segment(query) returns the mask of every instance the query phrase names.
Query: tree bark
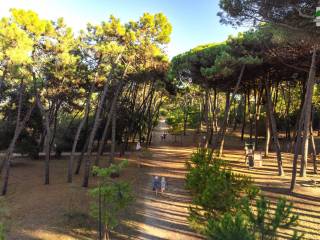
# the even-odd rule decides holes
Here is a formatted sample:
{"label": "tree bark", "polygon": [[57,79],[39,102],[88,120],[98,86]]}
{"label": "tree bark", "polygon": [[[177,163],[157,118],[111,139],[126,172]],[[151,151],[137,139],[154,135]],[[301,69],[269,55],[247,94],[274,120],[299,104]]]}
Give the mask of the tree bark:
{"label": "tree bark", "polygon": [[205,86],[205,97],[204,102],[205,102],[204,106],[204,110],[206,126],[206,138],[204,144],[204,148],[207,148],[208,146],[210,134],[210,130],[209,115],[209,90],[208,86]]}
{"label": "tree bark", "polygon": [[279,176],[283,176],[284,175],[284,171],[282,161],[281,150],[279,141],[278,136],[278,134],[276,122],[273,112],[274,114],[274,108],[270,92],[270,87],[267,81],[268,81],[268,78],[265,82],[266,91],[267,99],[268,114],[271,127],[272,135],[274,139],[274,144],[276,149],[278,166],[278,174]]}
{"label": "tree bark", "polygon": [[311,123],[310,126],[310,136],[311,146],[312,152],[313,168],[313,173],[316,174],[317,174],[317,155],[315,142],[313,132],[313,128]]}
{"label": "tree bark", "polygon": [[83,118],[80,123],[77,129],[76,135],[75,135],[71,153],[68,164],[68,175],[67,179],[68,183],[71,183],[72,181],[73,168],[74,156],[76,150],[77,144],[79,140],[80,134],[86,121],[86,120],[88,117],[90,109],[91,93],[92,92],[90,88],[90,92],[89,92],[86,100],[85,111]]}
{"label": "tree bark", "polygon": [[[311,81],[309,86],[307,86],[307,91],[306,100],[307,100],[305,108],[304,117],[303,129],[302,150],[301,152],[302,156],[301,161],[300,176],[302,177],[306,177],[307,175],[307,168],[308,148],[309,144],[310,124],[311,120],[312,102],[313,91],[315,82],[316,68],[315,64],[316,62],[316,50],[315,53],[313,57],[314,59],[314,66],[312,67],[311,76],[312,81]],[[309,92],[308,90],[309,87]]]}
{"label": "tree bark", "polygon": [[266,125],[266,132],[265,147],[265,157],[268,157],[269,153],[270,143],[270,121],[269,112],[267,108],[266,113],[266,117],[265,121]]}
{"label": "tree bark", "polygon": [[[91,167],[91,154],[93,149],[93,145],[94,139],[96,135],[96,132],[100,124],[101,120],[101,114],[103,106],[106,96],[108,88],[108,83],[110,80],[113,74],[114,69],[116,65],[120,59],[122,54],[119,54],[108,75],[106,79],[106,81],[104,85],[103,92],[101,93],[100,100],[98,104],[96,113],[92,129],[89,137],[87,153],[85,164],[85,168],[83,182],[82,186],[84,187],[88,187]],[[96,73],[96,78],[98,77],[98,73]],[[126,75],[126,71],[125,69],[125,73]]]}
{"label": "tree bark", "polygon": [[247,104],[246,97],[247,99],[247,94],[244,94],[244,105],[243,116],[243,120],[241,132],[241,138],[242,142],[244,140],[244,136],[246,123],[247,108]]}
{"label": "tree bark", "polygon": [[227,131],[227,124],[229,116],[230,110],[230,92],[227,92],[226,95],[226,99],[224,119],[223,121],[222,130],[220,131],[219,132],[217,137],[219,137],[219,149],[218,156],[221,157],[223,153],[224,144],[226,129]]}
{"label": "tree bark", "polygon": [[44,182],[45,185],[49,184],[50,180],[50,145],[51,135],[50,122],[48,114],[41,103],[40,97],[37,93],[36,102],[37,100],[37,106],[39,107],[41,114],[43,118],[43,122],[46,130],[46,134],[44,142],[45,160]]}
{"label": "tree bark", "polygon": [[234,101],[236,95],[240,85],[240,83],[242,79],[245,68],[245,66],[244,64],[241,68],[241,70],[235,87],[232,94],[231,101],[230,98],[230,92],[226,93],[226,105],[223,122],[220,129],[219,128],[219,132],[216,138],[216,140],[213,146],[213,149],[219,147],[219,151],[218,153],[219,157],[221,157],[223,152],[224,141],[226,130],[230,112],[230,107]]}
{"label": "tree bark", "polygon": [[[297,134],[297,139],[295,144],[294,153],[293,165],[292,172],[292,177],[291,182],[290,191],[294,191],[295,186],[296,182],[297,164],[298,157],[299,153],[299,148],[301,144],[301,134],[302,130],[304,131],[303,135],[302,148],[302,161],[306,161],[307,159],[305,155],[307,152],[305,148],[307,147],[306,144],[306,139],[308,136],[309,129],[312,98],[316,72],[316,61],[317,49],[315,46],[313,49],[312,59],[309,73],[308,80],[306,86],[306,93],[302,110],[301,111],[298,130],[296,136]],[[304,166],[306,169],[306,164]],[[302,168],[302,172],[304,171]],[[305,128],[308,127],[307,129]]]}
{"label": "tree bark", "polygon": [[99,164],[100,158],[103,153],[103,150],[105,145],[105,141],[110,123],[111,121],[112,113],[113,113],[117,103],[118,97],[120,93],[124,83],[122,81],[118,84],[117,89],[113,98],[109,112],[105,126],[103,132],[100,143],[98,147],[97,155],[95,161],[95,165],[98,166],[99,166]]}
{"label": "tree bark", "polygon": [[25,127],[26,124],[29,120],[33,110],[35,106],[35,103],[32,104],[28,110],[25,116],[22,121],[20,121],[22,108],[23,93],[24,89],[23,82],[21,82],[19,93],[19,99],[17,116],[17,120],[14,135],[7,150],[5,160],[4,158],[3,165],[3,169],[0,169],[4,171],[3,176],[3,182],[1,195],[5,195],[7,192],[10,173],[10,170],[11,160],[15,147],[17,141],[22,131]]}
{"label": "tree bark", "polygon": [[112,131],[111,135],[112,133],[111,140],[111,149],[110,156],[109,165],[113,163],[114,161],[115,154],[116,138],[116,121],[117,115],[116,110],[117,112],[117,108],[115,105],[112,112],[111,111],[112,117]]}

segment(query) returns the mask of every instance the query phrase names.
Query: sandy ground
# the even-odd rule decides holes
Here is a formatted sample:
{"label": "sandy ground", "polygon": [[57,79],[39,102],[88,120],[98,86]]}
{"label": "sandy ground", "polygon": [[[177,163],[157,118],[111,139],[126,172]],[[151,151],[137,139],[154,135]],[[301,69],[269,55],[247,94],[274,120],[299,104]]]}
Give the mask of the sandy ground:
{"label": "sandy ground", "polygon": [[[201,239],[201,237],[194,233],[188,226],[187,220],[190,197],[184,187],[185,163],[194,149],[191,145],[197,143],[197,137],[191,134],[182,138],[169,135],[165,141],[161,141],[160,136],[166,127],[162,122],[153,135],[153,146],[151,150],[154,155],[150,158],[142,158],[133,153],[125,157],[129,159],[129,167],[122,173],[121,179],[132,182],[136,200],[134,204],[121,216],[122,222],[113,234],[113,239],[169,239],[176,240]],[[97,224],[88,215],[90,198],[86,189],[81,187],[82,175],[76,176],[73,184],[66,184],[66,175],[67,159],[51,160],[51,182],[49,186],[43,185],[43,160],[34,161],[17,157],[14,162],[11,175],[8,195],[4,198],[8,212],[6,219],[9,230],[7,240],[74,240],[96,239]],[[235,172],[252,176],[257,185],[261,186],[264,194],[274,202],[279,196],[284,196],[294,203],[294,212],[300,216],[299,226],[293,228],[305,233],[304,239],[320,239],[320,188],[307,186],[311,179],[320,181],[319,177],[311,174],[310,168],[308,178],[298,178],[296,192],[290,195],[289,190],[292,155],[284,154],[286,177],[277,176],[277,167],[274,153],[270,153],[270,158],[264,159],[263,166],[255,169],[249,170],[244,163],[243,143],[238,138],[228,137],[226,141],[226,150],[223,158],[228,161]],[[166,176],[168,181],[168,190],[157,198],[151,188],[152,175]],[[281,230],[278,239],[289,239],[292,234],[292,230]],[[91,187],[95,184],[96,179],[91,178]]]}
{"label": "sandy ground", "polygon": [[[51,164],[51,180],[50,185],[43,185],[43,160],[33,161],[29,159],[17,158],[14,162],[12,169],[8,194],[5,198],[6,206],[8,210],[7,223],[9,227],[7,240],[33,240],[37,239],[50,240],[96,239],[96,232],[97,226],[96,222],[88,217],[90,198],[87,189],[81,188],[82,175],[74,177],[74,183],[66,184],[66,174],[67,158],[58,160],[52,159]],[[190,199],[188,192],[184,189],[185,161],[194,150],[175,145],[173,136],[169,136],[167,140],[161,142],[160,137],[165,127],[163,121],[153,134],[153,147],[149,150],[153,153],[151,158],[143,158],[134,153],[125,157],[129,159],[129,167],[121,174],[121,179],[132,182],[136,202],[121,216],[122,222],[113,234],[112,239],[164,239],[180,240],[202,239],[199,235],[195,234],[188,226],[187,218]],[[156,197],[151,188],[152,175],[166,176],[168,183],[168,188],[166,192]],[[91,186],[95,185],[96,179],[91,178]]]}

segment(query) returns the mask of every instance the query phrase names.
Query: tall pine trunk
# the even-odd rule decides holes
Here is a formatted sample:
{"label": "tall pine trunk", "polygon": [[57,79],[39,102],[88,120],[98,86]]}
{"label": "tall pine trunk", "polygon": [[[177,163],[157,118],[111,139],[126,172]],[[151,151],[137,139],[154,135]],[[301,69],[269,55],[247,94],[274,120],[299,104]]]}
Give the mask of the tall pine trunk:
{"label": "tall pine trunk", "polygon": [[[299,152],[299,148],[302,141],[302,161],[306,161],[307,159],[305,155],[307,153],[306,149],[306,139],[308,136],[310,120],[312,98],[316,72],[316,61],[317,49],[318,48],[314,47],[312,57],[310,69],[308,79],[306,86],[306,92],[303,106],[301,111],[300,116],[297,134],[296,133],[297,138],[294,149],[294,155],[292,172],[292,176],[290,188],[290,191],[294,191],[295,186],[296,182],[297,164]],[[301,134],[304,130],[303,136],[303,140],[301,140]],[[306,168],[306,164],[304,162],[304,168]],[[303,172],[305,169],[300,170]]]}
{"label": "tall pine trunk", "polygon": [[112,113],[113,113],[117,103],[118,97],[124,84],[122,80],[118,85],[115,94],[111,103],[111,105],[107,119],[103,132],[100,143],[98,147],[97,156],[96,155],[95,165],[98,166],[99,166],[99,164],[100,158],[103,153],[104,145],[105,147],[105,142],[109,126],[111,121]]}
{"label": "tall pine trunk", "polygon": [[226,95],[226,105],[223,122],[219,131],[217,135],[215,143],[213,145],[213,149],[217,148],[218,146],[218,155],[221,156],[222,156],[223,152],[224,142],[225,135],[228,123],[228,121],[230,113],[230,107],[234,101],[235,99],[235,95],[236,95],[240,85],[241,80],[242,80],[245,68],[245,66],[244,64],[241,68],[239,76],[235,87],[232,94],[231,101],[230,98],[230,92],[227,92]]}
{"label": "tall pine trunk", "polygon": [[265,121],[266,125],[266,131],[265,146],[265,157],[268,157],[269,153],[270,145],[270,120],[268,108],[266,110],[266,117]]}
{"label": "tall pine trunk", "polygon": [[112,133],[111,140],[111,151],[110,156],[109,165],[113,163],[114,161],[115,154],[116,138],[116,124],[117,112],[117,108],[116,105],[113,109],[112,113],[111,111],[112,117],[112,130],[111,135]]}
{"label": "tall pine trunk", "polygon": [[29,120],[33,110],[35,106],[35,103],[32,104],[28,110],[25,116],[22,121],[20,121],[22,108],[23,92],[24,87],[22,81],[21,84],[19,92],[19,100],[18,105],[17,120],[14,135],[7,150],[5,158],[3,164],[3,179],[2,184],[3,182],[1,194],[4,195],[7,193],[9,179],[10,173],[11,160],[15,147],[17,141],[22,131],[25,127],[26,124]]}
{"label": "tall pine trunk", "polygon": [[43,123],[45,127],[46,133],[44,143],[45,160],[44,177],[44,184],[46,185],[50,183],[50,144],[51,136],[50,121],[49,116],[41,102],[40,97],[38,94],[36,99],[38,108],[40,109],[41,114],[43,118]]}
{"label": "tall pine trunk", "polygon": [[208,146],[210,134],[210,130],[209,115],[209,89],[207,85],[205,87],[205,91],[204,108],[205,119],[206,127],[206,136],[204,144],[204,148],[207,148]]}
{"label": "tall pine trunk", "polygon": [[[87,154],[85,164],[85,168],[83,182],[82,186],[84,187],[88,187],[91,168],[91,156],[93,148],[93,144],[96,134],[98,128],[101,122],[101,114],[103,109],[103,105],[105,101],[107,93],[108,88],[108,84],[111,79],[113,75],[114,67],[115,69],[116,65],[120,59],[122,54],[119,54],[112,67],[106,79],[104,86],[103,91],[101,94],[98,104],[94,121],[92,129],[90,134],[88,143]],[[97,79],[98,75],[98,73],[96,73],[96,75],[95,79]],[[126,67],[125,74],[127,69]]]}
{"label": "tall pine trunk", "polygon": [[312,153],[313,169],[313,173],[316,174],[317,174],[317,155],[315,142],[314,137],[312,124],[310,124],[310,135],[311,147]]}
{"label": "tall pine trunk", "polygon": [[68,175],[67,179],[68,183],[72,183],[73,167],[74,157],[78,141],[79,141],[80,134],[87,119],[89,114],[90,109],[91,91],[91,89],[87,97],[85,107],[85,112],[83,118],[80,123],[77,129],[76,135],[75,135],[71,153],[68,163]]}
{"label": "tall pine trunk", "polygon": [[241,138],[242,142],[244,140],[244,136],[246,123],[247,107],[247,103],[246,98],[247,100],[247,95],[245,92],[244,97],[244,103],[243,116],[243,120],[241,132]]}
{"label": "tall pine trunk", "polygon": [[279,176],[283,176],[284,175],[284,171],[282,161],[281,150],[279,141],[277,128],[276,121],[274,115],[274,108],[271,96],[269,83],[267,81],[269,80],[267,79],[265,83],[266,91],[267,103],[268,111],[268,115],[271,127],[272,134],[277,155],[278,169],[278,174]]}

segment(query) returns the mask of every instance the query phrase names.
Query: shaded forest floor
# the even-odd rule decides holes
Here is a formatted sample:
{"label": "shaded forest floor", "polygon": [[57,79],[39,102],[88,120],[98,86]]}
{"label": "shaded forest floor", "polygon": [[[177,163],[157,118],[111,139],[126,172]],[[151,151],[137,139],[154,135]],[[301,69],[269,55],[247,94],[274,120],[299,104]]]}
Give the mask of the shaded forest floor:
{"label": "shaded forest floor", "polygon": [[[136,199],[135,203],[121,216],[122,222],[113,235],[113,239],[153,239],[157,240],[172,239],[177,240],[202,239],[188,227],[187,218],[188,212],[187,208],[190,201],[189,193],[184,189],[185,163],[194,149],[193,145],[197,142],[198,137],[192,134],[182,138],[169,135],[165,141],[159,140],[165,125],[161,125],[155,132],[153,138],[152,157],[146,158],[138,157],[135,153],[124,157],[129,159],[129,166],[121,176],[121,180],[127,180],[132,183]],[[8,195],[4,198],[7,208],[8,240],[33,240],[40,239],[47,240],[96,239],[97,223],[88,216],[90,198],[87,190],[81,187],[82,175],[75,177],[73,184],[66,184],[66,175],[67,159],[51,160],[51,184],[47,186],[43,185],[43,160],[32,161],[28,159],[18,158],[14,160]],[[227,138],[224,157],[235,172],[252,176],[257,185],[261,186],[265,195],[274,201],[281,196],[287,197],[294,205],[294,212],[300,215],[299,226],[295,228],[306,234],[303,239],[320,239],[320,187],[311,187],[310,180],[320,180],[319,176],[312,175],[310,167],[308,178],[298,178],[296,192],[292,195],[287,190],[290,184],[292,155],[288,153],[284,154],[286,177],[277,177],[277,168],[275,154],[271,152],[270,157],[264,160],[262,167],[249,170],[244,163],[244,157],[243,144],[238,137],[232,136]],[[151,189],[151,180],[153,175],[166,176],[168,181],[168,191],[156,198]],[[282,230],[278,238],[288,239],[293,231]],[[91,178],[91,187],[95,184],[96,179]]]}

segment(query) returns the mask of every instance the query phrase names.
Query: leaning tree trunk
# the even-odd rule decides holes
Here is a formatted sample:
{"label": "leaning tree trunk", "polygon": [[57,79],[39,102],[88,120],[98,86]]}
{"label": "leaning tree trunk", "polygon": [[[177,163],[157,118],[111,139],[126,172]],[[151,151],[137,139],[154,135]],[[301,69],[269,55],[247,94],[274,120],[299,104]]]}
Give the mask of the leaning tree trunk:
{"label": "leaning tree trunk", "polygon": [[115,154],[116,138],[116,124],[117,112],[117,108],[116,105],[113,109],[112,113],[111,111],[112,117],[112,122],[111,143],[111,150],[110,154],[109,165],[113,163],[114,161]]}
{"label": "leaning tree trunk", "polygon": [[13,154],[15,147],[17,141],[21,133],[29,119],[36,104],[32,104],[28,110],[25,116],[22,121],[20,121],[22,108],[23,91],[23,87],[21,84],[20,88],[19,101],[18,105],[17,120],[14,135],[7,150],[5,159],[3,161],[3,169],[0,169],[4,171],[3,176],[3,183],[1,195],[5,195],[7,192],[8,185],[10,173],[11,158]]}
{"label": "leaning tree trunk", "polygon": [[108,87],[108,85],[106,81],[104,88],[102,95],[101,93],[100,101],[99,101],[95,117],[93,125],[89,138],[88,142],[87,155],[86,157],[84,175],[82,187],[88,187],[89,182],[89,178],[91,166],[91,154],[93,149],[93,145],[94,139],[96,135],[96,132],[100,124],[101,120],[101,114],[103,106],[103,103],[105,99]]}
{"label": "leaning tree trunk", "polygon": [[[310,83],[307,87],[306,103],[304,113],[303,128],[302,133],[303,138],[302,140],[301,161],[300,176],[302,177],[306,177],[307,173],[307,165],[308,153],[309,139],[311,116],[312,106],[312,102],[313,90],[315,82],[316,66],[314,66],[312,71],[311,72],[312,76],[311,77],[312,81]],[[316,58],[314,61],[316,62]]]}
{"label": "leaning tree trunk", "polygon": [[209,115],[209,90],[208,86],[205,86],[205,99],[204,103],[205,101],[204,108],[205,119],[206,127],[206,136],[204,144],[204,148],[207,148],[208,146],[210,134],[210,130]]}
{"label": "leaning tree trunk", "polygon": [[88,134],[87,132],[86,135],[86,140],[84,145],[83,145],[81,153],[78,159],[75,171],[75,173],[73,174],[78,175],[79,175],[83,159],[85,155],[87,148],[88,148],[89,138],[87,138]]}
{"label": "leaning tree trunk", "polygon": [[247,99],[247,95],[245,92],[244,97],[244,103],[243,116],[243,120],[241,132],[241,138],[242,142],[244,140],[244,136],[246,123],[246,118],[247,104],[246,97]]}
{"label": "leaning tree trunk", "polygon": [[238,78],[237,82],[232,94],[231,101],[230,98],[230,93],[229,91],[226,95],[226,105],[223,122],[219,131],[217,135],[216,140],[213,146],[213,149],[219,147],[219,151],[217,155],[222,156],[223,151],[224,141],[226,131],[229,117],[230,111],[230,107],[234,101],[235,99],[235,95],[236,95],[240,85],[240,83],[242,79],[245,68],[245,66],[244,64],[241,68],[240,74]]}
{"label": "leaning tree trunk", "polygon": [[266,125],[266,132],[265,147],[265,157],[268,157],[269,153],[270,145],[270,121],[269,112],[267,108],[266,113],[266,117],[265,121]]}
{"label": "leaning tree trunk", "polygon": [[68,175],[67,179],[68,183],[72,183],[73,167],[74,157],[78,141],[79,141],[80,134],[86,121],[86,120],[88,117],[90,109],[91,91],[91,89],[86,99],[85,112],[83,118],[80,123],[77,129],[76,135],[75,135],[71,153],[68,164]]}
{"label": "leaning tree trunk", "polygon": [[43,118],[43,122],[45,126],[46,132],[46,134],[44,142],[45,160],[45,166],[44,179],[44,183],[45,185],[49,184],[50,180],[50,145],[51,135],[50,122],[48,114],[44,108],[41,102],[40,97],[38,94],[36,99],[37,103],[38,108],[39,107],[41,114]]}
{"label": "leaning tree trunk", "polygon": [[117,89],[113,98],[109,112],[105,126],[103,132],[100,143],[98,147],[97,155],[95,161],[95,165],[99,167],[99,163],[101,155],[102,155],[108,130],[111,121],[112,113],[113,113],[116,106],[117,100],[124,83],[123,81],[122,81],[118,84]]}
{"label": "leaning tree trunk", "polygon": [[313,168],[313,173],[316,174],[317,174],[317,155],[315,142],[313,132],[313,128],[311,123],[310,126],[310,136],[311,146],[312,152]]}
{"label": "leaning tree trunk", "polygon": [[221,157],[223,153],[224,143],[226,130],[227,128],[227,124],[229,116],[230,110],[230,92],[228,92],[226,93],[226,97],[225,112],[222,126],[218,134],[217,138],[219,138],[219,149],[218,156]]}
{"label": "leaning tree trunk", "polygon": [[[121,57],[120,53],[115,61],[115,62],[108,75],[101,95],[100,100],[98,104],[96,113],[92,129],[89,138],[87,153],[85,164],[85,168],[83,182],[82,186],[84,187],[88,187],[91,167],[91,155],[93,148],[93,142],[96,135],[96,133],[101,121],[101,113],[103,108],[103,104],[105,100],[107,93],[108,87],[108,83],[110,80],[113,74],[114,69]],[[127,66],[124,73],[125,76],[127,68]],[[98,73],[96,73],[96,78],[98,77]]]}
{"label": "leaning tree trunk", "polygon": [[217,115],[217,103],[218,95],[216,87],[214,90],[214,96],[213,103],[210,104],[213,106],[212,116],[213,120],[213,125],[212,127],[215,132],[219,131],[218,130]]}
{"label": "leaning tree trunk", "polygon": [[268,82],[267,81],[269,80],[266,80],[265,85],[266,89],[267,105],[268,111],[268,115],[271,127],[272,135],[274,139],[274,144],[276,149],[278,166],[278,174],[279,176],[283,176],[284,175],[284,171],[282,161],[281,150],[279,141],[277,128],[276,121],[274,115],[274,108],[270,92],[270,87]]}
{"label": "leaning tree trunk", "polygon": [[[302,153],[302,161],[306,161],[308,159],[304,156],[307,152],[304,148],[309,146],[305,145],[306,141],[306,137],[308,137],[309,127],[310,121],[311,107],[313,91],[315,81],[316,69],[316,58],[317,50],[315,46],[313,49],[312,59],[309,73],[308,80],[306,86],[306,93],[303,106],[301,111],[300,116],[297,134],[296,133],[297,139],[295,145],[294,151],[294,155],[292,173],[292,177],[291,182],[290,191],[293,191],[295,187],[296,182],[297,164],[298,157],[299,153],[299,148],[301,144],[301,137],[302,129],[304,132],[303,136]],[[306,164],[303,166],[306,167]],[[308,127],[306,130],[306,126]]]}
{"label": "leaning tree trunk", "polygon": [[288,95],[286,109],[286,117],[287,115],[286,124],[286,137],[290,143],[291,138],[290,121],[290,115],[289,117],[291,102],[291,90],[290,85],[287,80],[288,91]]}
{"label": "leaning tree trunk", "polygon": [[[291,152],[294,153],[294,150],[295,144],[297,141],[297,137],[299,126],[299,121],[296,121],[295,125],[293,129],[293,135],[291,143]],[[300,97],[301,100],[300,103],[298,114],[299,115],[301,116],[302,110],[303,108],[306,95],[306,84],[303,84],[302,82],[302,89]],[[300,143],[301,145],[301,142]]]}
{"label": "leaning tree trunk", "polygon": [[260,119],[261,107],[262,90],[260,89],[257,94],[257,97],[255,97],[255,146],[259,145],[258,144],[258,123]]}

